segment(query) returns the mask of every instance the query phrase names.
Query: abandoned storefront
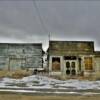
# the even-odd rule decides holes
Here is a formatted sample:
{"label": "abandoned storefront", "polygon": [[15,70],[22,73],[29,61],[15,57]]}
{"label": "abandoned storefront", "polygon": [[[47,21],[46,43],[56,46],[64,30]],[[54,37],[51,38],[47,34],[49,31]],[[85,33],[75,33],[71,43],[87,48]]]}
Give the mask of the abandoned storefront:
{"label": "abandoned storefront", "polygon": [[99,62],[100,58],[100,52],[98,52],[94,51],[94,42],[90,41],[50,41],[49,44],[49,48],[48,52],[49,58],[49,74],[52,75],[58,75],[67,77],[68,76],[72,76],[85,75],[89,75],[94,74],[96,70],[100,71],[100,60]]}
{"label": "abandoned storefront", "polygon": [[42,66],[42,44],[40,43],[26,43],[28,44],[24,43],[20,44],[22,43],[0,43],[0,70],[15,70],[24,69],[41,68]]}

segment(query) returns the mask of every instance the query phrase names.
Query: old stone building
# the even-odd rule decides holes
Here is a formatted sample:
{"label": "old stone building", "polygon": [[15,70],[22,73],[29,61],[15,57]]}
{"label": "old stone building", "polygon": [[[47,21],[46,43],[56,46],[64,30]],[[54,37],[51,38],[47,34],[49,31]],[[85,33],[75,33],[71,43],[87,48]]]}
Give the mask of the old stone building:
{"label": "old stone building", "polygon": [[21,43],[23,44],[19,43],[0,43],[0,70],[15,70],[22,69],[31,68],[29,69],[34,68],[41,68],[42,66],[42,44],[40,43]]}
{"label": "old stone building", "polygon": [[94,42],[92,41],[50,41],[49,44],[48,56],[49,58],[49,74],[52,75],[58,75],[67,77],[68,76],[74,76],[83,75],[85,76],[95,74],[95,72],[100,71],[100,52],[98,51],[94,51]]}

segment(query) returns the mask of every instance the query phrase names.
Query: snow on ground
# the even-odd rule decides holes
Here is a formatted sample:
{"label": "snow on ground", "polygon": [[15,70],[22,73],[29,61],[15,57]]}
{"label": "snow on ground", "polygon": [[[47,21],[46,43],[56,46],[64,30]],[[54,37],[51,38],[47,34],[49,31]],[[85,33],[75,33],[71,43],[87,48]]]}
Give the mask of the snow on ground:
{"label": "snow on ground", "polygon": [[[44,76],[34,75],[32,76],[25,77],[21,79],[20,79],[4,78],[0,79],[0,91],[4,91],[3,88],[6,88],[6,91],[14,91],[19,92],[17,91],[27,92],[27,90],[25,90],[26,89],[34,89],[34,91],[28,90],[29,93],[30,92],[34,93],[37,92],[37,89],[53,89],[57,89],[58,90],[56,91],[53,92],[57,94],[62,93],[70,93],[68,94],[72,93],[73,95],[73,93],[77,94],[77,91],[75,92],[73,92],[73,90],[76,91],[74,90],[98,90],[100,93],[99,89],[100,91],[100,81],[92,81],[84,80],[70,79],[65,81],[59,80]],[[49,93],[51,92],[52,94],[52,91],[44,91],[44,92]],[[19,90],[18,91],[18,88],[21,89],[19,88],[23,89],[24,89],[24,90]],[[13,88],[13,89],[17,89],[17,90],[9,90]],[[40,92],[43,92],[38,90],[38,94]],[[69,91],[65,91],[66,90],[72,90],[68,92]],[[87,91],[85,92],[88,94],[90,93],[87,93]],[[57,91],[60,90],[62,91]],[[65,90],[63,91],[61,90]]]}
{"label": "snow on ground", "polygon": [[50,89],[51,88],[68,89],[75,89],[79,90],[92,89],[96,89],[100,90],[100,81],[95,81],[81,80],[81,81],[76,79],[72,79],[64,81],[51,78],[43,76],[33,75],[34,76],[25,77],[21,79],[16,79],[6,78],[0,79],[0,87],[22,87],[37,88],[44,88],[42,89],[46,88]]}

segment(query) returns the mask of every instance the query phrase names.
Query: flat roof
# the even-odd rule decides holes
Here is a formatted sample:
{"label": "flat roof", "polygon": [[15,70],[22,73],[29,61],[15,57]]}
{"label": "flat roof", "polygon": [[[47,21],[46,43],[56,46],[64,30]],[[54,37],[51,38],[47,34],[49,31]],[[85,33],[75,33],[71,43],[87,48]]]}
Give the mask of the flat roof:
{"label": "flat roof", "polygon": [[0,43],[0,45],[31,45],[38,46],[42,46],[42,43]]}
{"label": "flat roof", "polygon": [[67,41],[63,40],[65,41],[61,40],[51,40],[48,42],[66,42],[79,43],[85,43],[90,42],[94,43],[94,41]]}

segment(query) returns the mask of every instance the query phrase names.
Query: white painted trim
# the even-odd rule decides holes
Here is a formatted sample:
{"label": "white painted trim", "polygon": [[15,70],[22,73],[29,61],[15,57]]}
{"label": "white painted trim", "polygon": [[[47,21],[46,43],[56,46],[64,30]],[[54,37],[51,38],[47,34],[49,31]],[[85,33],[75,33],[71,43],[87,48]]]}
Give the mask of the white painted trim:
{"label": "white painted trim", "polygon": [[[60,72],[61,75],[62,70],[62,66],[63,62],[62,64],[63,59],[62,61],[62,56],[50,56],[49,59],[49,74],[52,75],[52,74],[56,75],[57,73],[57,76]],[[60,71],[53,71],[52,68],[52,58],[55,57],[59,57],[60,59]]]}
{"label": "white painted trim", "polygon": [[[67,68],[66,67],[66,62],[70,62],[70,64],[73,62],[75,62],[75,64],[76,76],[78,73],[78,60],[77,59],[75,60],[66,60],[64,61],[65,65],[64,63],[64,70],[65,68],[64,72],[66,76],[67,75],[66,72]],[[71,75],[71,74],[70,73],[70,75]],[[68,76],[69,76],[69,75],[68,74]]]}

